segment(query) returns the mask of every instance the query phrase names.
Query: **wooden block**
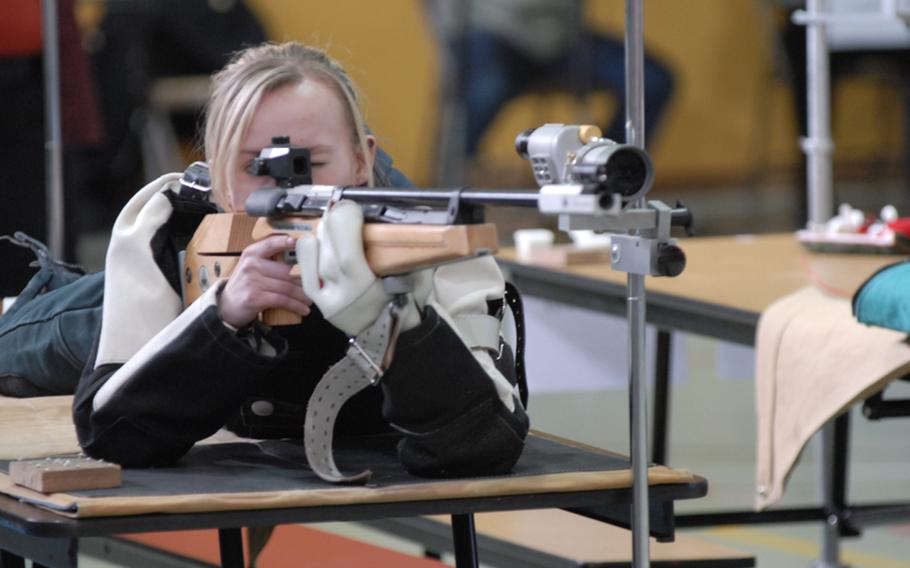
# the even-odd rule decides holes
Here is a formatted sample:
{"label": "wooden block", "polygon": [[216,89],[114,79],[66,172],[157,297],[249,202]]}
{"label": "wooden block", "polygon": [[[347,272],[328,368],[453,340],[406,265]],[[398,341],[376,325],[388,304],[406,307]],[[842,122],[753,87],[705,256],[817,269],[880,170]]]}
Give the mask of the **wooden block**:
{"label": "wooden block", "polygon": [[62,457],[15,461],[9,463],[9,476],[13,483],[44,493],[60,492],[73,490],[118,487],[122,482],[122,473],[119,465],[81,456],[66,458]]}
{"label": "wooden block", "polygon": [[607,247],[582,248],[571,244],[564,244],[532,249],[527,259],[529,263],[558,268],[582,264],[609,264],[611,260],[611,250]]}

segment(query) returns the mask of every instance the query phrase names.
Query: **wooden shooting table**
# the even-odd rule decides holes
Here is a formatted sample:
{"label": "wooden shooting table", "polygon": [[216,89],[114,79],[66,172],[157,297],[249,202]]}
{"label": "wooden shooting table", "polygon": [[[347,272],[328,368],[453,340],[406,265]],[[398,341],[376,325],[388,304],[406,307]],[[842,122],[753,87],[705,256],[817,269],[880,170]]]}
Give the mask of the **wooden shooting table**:
{"label": "wooden shooting table", "polygon": [[[11,484],[5,473],[0,478],[0,567],[21,567],[25,557],[42,566],[67,567],[77,564],[80,538],[147,532],[219,528],[222,566],[239,567],[244,564],[240,527],[335,521],[353,521],[426,515],[451,515],[457,566],[477,566],[478,559],[473,513],[560,507],[602,521],[627,527],[633,494],[631,469],[627,457],[535,432],[529,439],[524,454],[509,476],[441,480],[410,477],[397,462],[394,436],[335,440],[336,458],[342,468],[368,465],[374,474],[369,486],[336,486],[320,481],[306,466],[302,444],[295,441],[236,441],[197,444],[174,468],[124,469],[124,485],[119,488],[42,495]],[[0,471],[7,471],[9,461],[22,452],[34,440],[45,437],[56,455],[72,448],[75,438],[69,418],[70,396],[33,399],[0,399]],[[689,472],[656,466],[649,469],[651,530],[656,538],[673,538],[673,501],[701,497],[707,492],[707,481]]]}
{"label": "wooden shooting table", "polygon": [[[679,243],[687,255],[687,269],[677,278],[647,278],[647,322],[657,327],[656,372],[652,453],[652,463],[666,463],[670,362],[670,334],[674,331],[683,331],[744,345],[754,345],[757,324],[762,313],[774,302],[811,284],[840,296],[850,297],[862,282],[882,266],[905,259],[894,255],[813,253],[803,248],[791,233],[682,239]],[[846,493],[847,448],[849,429],[849,414],[843,414],[826,424],[822,434],[831,436],[834,451],[823,457],[825,468],[833,477],[824,484],[824,505],[816,507],[771,509],[763,512],[735,511],[677,515],[677,527],[711,526],[725,524],[764,523],[807,521],[830,522],[834,514],[834,532],[837,536],[858,534],[857,526],[883,519],[910,518],[910,503],[896,503],[885,505],[848,505]],[[555,268],[517,261],[514,249],[504,249],[497,256],[507,278],[524,294],[623,317],[626,312],[626,274],[612,271],[608,264],[580,264]]]}
{"label": "wooden shooting table", "polygon": [[[686,254],[687,264],[683,274],[674,278],[647,278],[647,321],[663,329],[689,332],[745,345],[752,345],[759,316],[773,302],[810,284],[819,283],[849,295],[874,271],[903,257],[888,255],[876,255],[813,253],[806,251],[791,234],[774,234],[680,239],[679,244]],[[610,270],[609,264],[580,264],[566,267],[552,268],[518,261],[513,248],[502,249],[497,257],[508,279],[518,286],[522,293],[580,307],[622,316],[626,313],[626,274]]]}

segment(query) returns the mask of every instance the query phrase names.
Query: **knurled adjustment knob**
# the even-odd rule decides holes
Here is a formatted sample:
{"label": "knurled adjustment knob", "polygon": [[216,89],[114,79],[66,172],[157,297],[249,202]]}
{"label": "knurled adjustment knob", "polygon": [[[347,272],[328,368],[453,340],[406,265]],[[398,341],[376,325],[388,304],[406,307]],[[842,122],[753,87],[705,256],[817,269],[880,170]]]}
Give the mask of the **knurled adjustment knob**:
{"label": "knurled adjustment knob", "polygon": [[663,276],[674,277],[683,272],[686,264],[686,257],[684,251],[679,247],[672,244],[664,243],[658,245],[657,268],[658,275]]}

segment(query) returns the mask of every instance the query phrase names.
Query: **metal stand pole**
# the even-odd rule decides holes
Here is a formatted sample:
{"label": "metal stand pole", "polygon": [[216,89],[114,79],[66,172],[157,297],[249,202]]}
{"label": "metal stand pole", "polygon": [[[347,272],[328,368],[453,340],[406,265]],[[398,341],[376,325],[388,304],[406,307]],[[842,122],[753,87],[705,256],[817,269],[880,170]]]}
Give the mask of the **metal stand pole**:
{"label": "metal stand pole", "polygon": [[[631,455],[633,474],[633,508],[632,512],[633,564],[635,568],[649,568],[649,516],[648,475],[647,392],[645,350],[645,276],[629,272],[627,288],[627,316],[629,324],[629,366]],[[644,148],[644,138],[643,11],[642,0],[626,0],[625,51],[627,120],[626,125],[626,143]],[[633,206],[645,207],[644,198]]]}
{"label": "metal stand pole", "polygon": [[440,98],[442,102],[437,135],[436,164],[435,181],[441,188],[450,185],[462,185],[466,183],[466,169],[468,162],[466,151],[467,135],[463,70],[465,58],[466,42],[464,35],[473,5],[473,0],[450,0],[445,2],[433,2],[425,3],[439,46],[441,57],[440,84]]}
{"label": "metal stand pole", "polygon": [[808,136],[801,141],[801,146],[807,157],[807,189],[809,221],[815,223],[824,223],[833,215],[832,179],[832,158],[833,144],[830,131],[830,78],[826,23],[823,12],[823,0],[807,0],[806,24],[807,52],[807,86]]}
{"label": "metal stand pole", "polygon": [[47,236],[47,242],[52,253],[59,259],[63,253],[64,239],[61,114],[60,103],[60,78],[58,18],[57,4],[56,0],[42,0],[44,45],[43,49],[45,120],[45,152]]}

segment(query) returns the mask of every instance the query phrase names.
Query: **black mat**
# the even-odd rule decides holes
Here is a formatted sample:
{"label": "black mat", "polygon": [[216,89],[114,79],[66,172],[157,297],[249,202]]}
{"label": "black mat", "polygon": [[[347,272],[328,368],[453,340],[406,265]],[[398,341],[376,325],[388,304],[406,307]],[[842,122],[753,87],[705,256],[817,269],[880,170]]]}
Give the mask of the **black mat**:
{"label": "black mat", "polygon": [[[236,493],[329,488],[336,486],[321,480],[308,468],[302,442],[288,440],[270,440],[258,442],[197,445],[172,468],[124,469],[122,486],[117,488],[73,491],[67,493],[81,497],[122,497],[222,493]],[[523,455],[508,477],[534,476],[560,473],[626,470],[631,466],[627,459],[611,455],[606,455],[532,435],[528,439]],[[428,479],[409,475],[398,462],[395,449],[398,437],[391,435],[335,440],[335,458],[343,472],[358,472],[369,467],[374,474],[367,487],[381,487],[425,483]],[[9,460],[0,460],[0,469],[7,473]]]}

